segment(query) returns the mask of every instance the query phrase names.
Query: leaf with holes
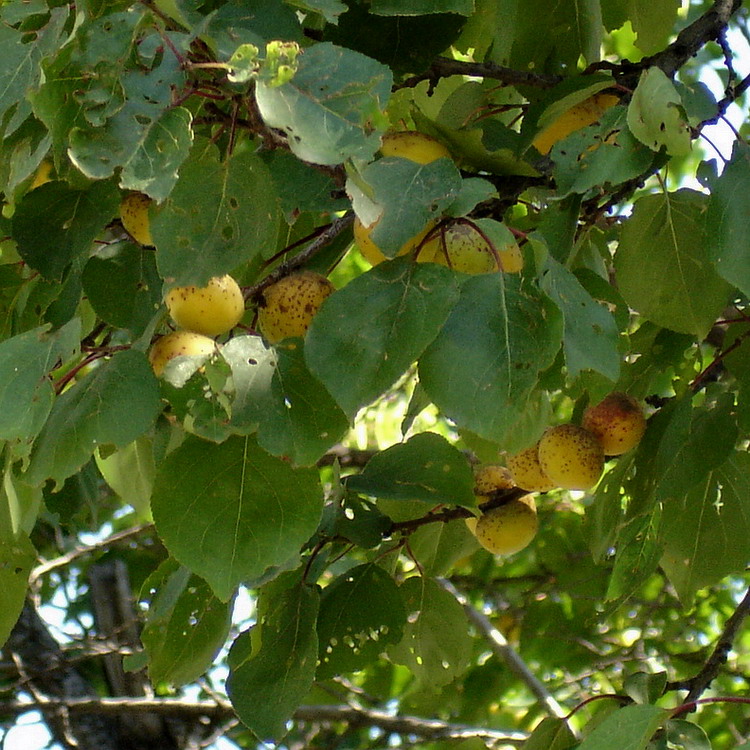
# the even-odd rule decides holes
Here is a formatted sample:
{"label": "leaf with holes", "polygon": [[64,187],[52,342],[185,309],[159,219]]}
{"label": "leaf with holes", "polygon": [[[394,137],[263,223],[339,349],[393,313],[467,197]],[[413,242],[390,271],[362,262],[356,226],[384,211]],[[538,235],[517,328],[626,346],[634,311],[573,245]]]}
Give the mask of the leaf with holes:
{"label": "leaf with holes", "polygon": [[319,663],[316,677],[322,679],[359,670],[376,660],[388,644],[398,643],[401,639],[406,616],[399,588],[385,571],[375,563],[367,563],[351,569],[338,577],[324,589],[321,600],[317,626],[319,645]]}
{"label": "leaf with holes", "polygon": [[471,652],[471,642],[463,609],[453,596],[442,588],[432,579],[416,576],[408,579],[399,587],[406,606],[407,622],[401,642],[388,648],[387,653],[394,662],[407,666],[425,688],[437,691],[461,675],[468,665]]}
{"label": "leaf with holes", "polygon": [[157,250],[157,265],[163,278],[176,285],[205,285],[210,277],[227,273],[258,255],[266,255],[275,249],[279,209],[271,175],[262,160],[249,151],[243,151],[221,161],[215,146],[203,142],[194,148],[191,158],[183,165],[176,185],[152,221],[152,233]]}
{"label": "leaf with holes", "polygon": [[171,559],[167,559],[144,581],[140,600],[148,602],[148,613],[141,637],[149,658],[148,670],[151,681],[155,684],[162,682],[178,686],[194,681],[208,669],[225,641],[229,632],[233,602],[221,602],[213,594],[205,581]]}

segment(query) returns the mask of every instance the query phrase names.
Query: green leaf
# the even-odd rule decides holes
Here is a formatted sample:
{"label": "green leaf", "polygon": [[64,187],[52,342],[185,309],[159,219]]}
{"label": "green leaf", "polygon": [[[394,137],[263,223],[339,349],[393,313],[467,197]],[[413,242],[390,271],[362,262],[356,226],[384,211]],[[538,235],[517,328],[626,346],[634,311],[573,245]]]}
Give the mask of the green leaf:
{"label": "green leaf", "polygon": [[0,440],[27,440],[36,436],[42,428],[54,402],[54,388],[47,375],[61,362],[68,359],[79,346],[80,332],[80,321],[74,320],[52,333],[46,326],[25,332],[0,343],[0,416]]}
{"label": "green leaf", "polygon": [[649,0],[628,0],[627,17],[631,22],[633,29],[637,34],[636,43],[646,56],[662,50],[673,33],[675,22],[681,5],[680,0],[663,0],[656,2]]}
{"label": "green leaf", "polygon": [[473,507],[477,504],[473,491],[474,480],[472,471],[464,455],[448,443],[446,439],[434,433],[427,432],[415,435],[404,443],[395,445],[374,455],[361,472],[347,478],[347,488],[382,499],[405,500],[419,500],[433,504],[456,504]]}
{"label": "green leaf", "polygon": [[468,665],[471,652],[471,642],[463,609],[453,596],[431,579],[417,576],[408,579],[399,587],[406,606],[407,622],[401,642],[387,649],[388,656],[396,663],[406,665],[424,688],[436,692],[462,674]]}
{"label": "green leaf", "polygon": [[250,438],[232,437],[220,444],[212,444],[194,437],[188,437],[179,447],[169,454],[157,471],[152,500],[152,510],[157,529],[166,546],[178,561],[208,581],[217,596],[223,601],[228,601],[238,583],[261,576],[268,567],[285,563],[314,533],[321,516],[323,504],[317,469],[294,469],[287,462],[269,455]]}
{"label": "green leaf", "polygon": [[112,326],[129,329],[135,338],[143,333],[162,302],[162,282],[158,274],[153,250],[127,242],[103,245],[86,263],[81,277],[84,293],[98,316]]}
{"label": "green leaf", "polygon": [[373,14],[388,16],[414,16],[438,13],[454,13],[466,16],[470,16],[474,10],[474,0],[372,0],[370,9]]}
{"label": "green leaf", "polygon": [[392,522],[390,518],[382,513],[374,504],[352,493],[346,493],[341,506],[335,517],[333,528],[333,535],[340,536],[358,546],[366,548],[375,547],[382,542],[384,537],[391,527]]}
{"label": "green leaf", "polygon": [[236,153],[224,161],[220,161],[217,149],[212,145],[201,144],[181,169],[178,182],[150,224],[157,249],[156,254],[158,268],[162,277],[175,285],[205,285],[210,277],[227,273],[258,255],[266,255],[275,250],[279,211],[271,176],[262,160],[249,151]]}
{"label": "green leaf", "polygon": [[20,534],[15,540],[0,540],[0,588],[3,592],[3,605],[0,609],[0,644],[5,644],[23,608],[27,592],[27,584],[30,573],[36,561],[37,553],[26,534]]}
{"label": "green leaf", "polygon": [[255,627],[239,636],[229,654],[230,672],[227,682],[227,692],[241,721],[261,740],[278,740],[286,734],[286,722],[311,689],[315,675],[318,650],[315,624],[319,605],[318,591],[298,580],[291,587],[279,592],[276,586],[274,598]]}
{"label": "green leaf", "polygon": [[537,725],[531,735],[522,746],[524,750],[568,750],[576,746],[576,740],[565,720],[553,717],[546,717]]}
{"label": "green leaf", "polygon": [[627,599],[640,587],[657,568],[662,551],[657,537],[661,515],[657,509],[653,514],[638,516],[631,519],[619,529],[615,544],[616,554],[606,595],[607,600]]}
{"label": "green leaf", "polygon": [[618,348],[619,332],[613,316],[605,306],[595,301],[569,270],[549,256],[541,277],[540,286],[558,307],[563,315],[564,327],[564,353],[569,376],[574,378],[583,370],[590,369],[600,373],[614,382],[619,378],[620,358]]}
{"label": "green leaf", "polygon": [[667,681],[667,673],[663,671],[654,673],[638,672],[628,676],[624,682],[623,687],[627,695],[633,699],[636,703],[643,704],[651,704],[656,702],[664,693]]}
{"label": "green leaf", "polygon": [[709,200],[706,220],[708,253],[714,263],[719,274],[746,295],[750,295],[750,258],[745,250],[750,242],[750,223],[747,219],[750,212],[750,147],[741,140],[736,140],[731,159],[725,166],[721,176],[713,183]]}
{"label": "green leaf", "polygon": [[712,745],[705,732],[701,727],[694,723],[688,721],[677,719],[671,719],[666,724],[665,728],[667,741],[677,750],[712,750]]}
{"label": "green leaf", "polygon": [[[420,164],[404,158],[386,157],[377,160],[364,169],[359,176],[372,189],[372,200],[376,204],[374,209],[367,202],[368,198],[359,197],[352,179],[347,182],[347,189],[352,195],[355,209],[365,225],[369,226],[377,218],[377,223],[371,234],[372,240],[387,257],[394,257],[403,245],[423,231],[430,221],[437,220],[459,194],[462,183],[459,171],[451,160],[445,157],[426,164]],[[378,215],[369,218],[369,210],[376,210]]]}
{"label": "green leaf", "polygon": [[479,548],[476,539],[468,529],[463,518],[445,523],[430,523],[419,528],[409,536],[409,549],[414,558],[419,561],[426,575],[433,576],[446,575],[458,561],[475,552]]}
{"label": "green leaf", "polygon": [[343,436],[349,425],[348,420],[319,381],[313,377],[305,365],[303,348],[297,343],[269,350],[255,336],[236,336],[223,346],[222,355],[231,366],[235,391],[231,409],[233,428],[242,433],[253,431],[257,427],[259,444],[271,454],[285,457],[297,465],[312,465],[335,443]]}
{"label": "green leaf", "polygon": [[269,86],[261,81],[256,82],[256,99],[262,116],[269,127],[278,128],[286,132],[292,152],[304,161],[328,165],[338,164],[349,158],[369,159],[380,145],[379,132],[369,132],[383,121],[383,112],[390,96],[392,75],[388,68],[367,57],[352,50],[326,43],[320,43],[306,49],[299,59],[299,66],[291,81],[281,86]]}
{"label": "green leaf", "polygon": [[661,564],[685,606],[689,606],[696,592],[703,587],[716,583],[729,574],[743,572],[750,555],[750,506],[747,493],[750,489],[750,455],[738,452],[684,495],[675,497],[665,505],[660,538],[665,549]]}
{"label": "green leaf", "polygon": [[399,588],[388,574],[376,564],[368,563],[355,567],[334,579],[324,590],[321,599],[317,625],[319,648],[319,662],[316,678],[323,679],[360,670],[378,659],[386,645],[400,642],[406,619],[406,615]]}
{"label": "green leaf", "polygon": [[594,729],[579,746],[577,750],[611,750],[616,747],[622,750],[644,750],[654,733],[669,715],[669,711],[652,705],[629,705],[611,714]]}
{"label": "green leaf", "polygon": [[687,188],[675,192],[646,196],[636,201],[632,216],[623,225],[619,246],[615,255],[615,268],[620,291],[628,304],[654,323],[678,332],[692,334],[702,340],[726,304],[731,290],[730,286],[716,274],[707,251],[708,240],[705,226],[706,196]]}
{"label": "green leaf", "polygon": [[155,462],[152,439],[142,436],[129,444],[104,456],[101,451],[95,452],[94,456],[98,468],[108,486],[145,518],[150,514],[150,501],[155,471]]}
{"label": "green leaf", "polygon": [[421,357],[419,363],[420,381],[433,402],[460,427],[468,429],[482,437],[502,444],[509,430],[523,414],[541,371],[552,364],[560,345],[562,329],[560,313],[548,298],[532,287],[524,287],[517,277],[496,273],[474,276],[463,283],[460,298],[438,336]]}
{"label": "green leaf", "polygon": [[554,145],[550,155],[554,163],[553,172],[560,199],[574,193],[583,194],[595,187],[621,184],[644,173],[654,160],[653,152],[632,136],[626,124],[626,107],[617,106],[609,109],[601,117],[599,122],[574,132]]}
{"label": "green leaf", "polygon": [[321,14],[328,23],[335,24],[338,22],[338,16],[347,11],[347,5],[339,0],[285,0],[289,4],[304,10],[310,10]]}
{"label": "green leaf", "polygon": [[673,156],[683,156],[689,154],[692,148],[690,130],[683,110],[681,98],[674,85],[659,67],[651,67],[643,71],[629,105],[627,119],[630,131],[636,138],[654,151],[658,151],[665,146],[667,153]]}
{"label": "green leaf", "polygon": [[359,408],[372,402],[398,379],[434,339],[449,314],[458,294],[456,274],[436,264],[417,264],[403,258],[388,262],[384,262],[353,280],[326,300],[313,321],[305,339],[305,355],[308,367],[325,386],[347,415],[354,416]]}
{"label": "green leaf", "polygon": [[168,558],[147,578],[142,587],[141,600],[148,603],[148,614],[140,637],[148,654],[149,677],[154,684],[162,682],[177,686],[193,682],[209,669],[229,634],[233,602],[223,603],[214,596],[206,582]]}
{"label": "green leaf", "polygon": [[56,181],[47,183],[25,195],[13,215],[12,234],[17,243],[18,252],[27,264],[38,271],[47,279],[58,281],[62,280],[64,272],[72,261],[90,251],[93,242],[117,213],[120,200],[119,192],[111,182],[96,182],[82,190],[71,190],[66,183]]}
{"label": "green leaf", "polygon": [[58,486],[87,462],[98,445],[112,444],[123,447],[145,433],[154,423],[162,407],[159,396],[158,384],[146,356],[141,352],[132,349],[118,352],[110,359],[57,398],[46,423],[34,445],[26,477],[31,484],[41,484],[47,478],[53,479]]}
{"label": "green leaf", "polygon": [[0,490],[0,539],[7,541],[12,541],[22,534],[31,534],[35,526],[40,511],[43,507],[43,494],[40,488],[30,486],[24,481],[21,463],[14,465],[14,457],[12,451],[6,450],[4,470]]}

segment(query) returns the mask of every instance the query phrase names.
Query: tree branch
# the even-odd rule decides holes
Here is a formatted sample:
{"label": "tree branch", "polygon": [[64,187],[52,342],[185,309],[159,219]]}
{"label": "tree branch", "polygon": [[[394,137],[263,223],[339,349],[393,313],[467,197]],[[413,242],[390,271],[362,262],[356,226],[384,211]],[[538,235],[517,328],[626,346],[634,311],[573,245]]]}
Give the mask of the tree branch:
{"label": "tree branch", "polygon": [[750,614],[750,588],[749,588],[731,616],[727,620],[711,654],[702,668],[695,676],[685,681],[668,683],[666,687],[666,691],[677,690],[689,690],[684,703],[691,703],[696,702],[718,675],[722,667],[726,663],[729,653],[746,617]]}
{"label": "tree branch", "polygon": [[473,606],[465,595],[459,591],[455,587],[449,580],[442,578],[436,578],[437,582],[461,604],[470,620],[488,643],[496,656],[523,682],[542,705],[548,714],[553,717],[564,719],[568,714],[530,669],[517,652],[510,646],[502,633],[494,627],[487,617]]}
{"label": "tree branch", "polygon": [[[395,734],[409,734],[432,740],[455,740],[478,739],[496,746],[520,746],[529,737],[526,732],[487,729],[412,716],[393,715],[380,710],[368,709],[346,705],[303,705],[294,712],[294,720],[319,724],[346,723],[355,727],[376,727]],[[0,712],[18,715],[31,710],[64,711],[73,716],[89,715],[110,716],[131,712],[136,713],[147,713],[193,720],[208,719],[212,722],[230,720],[236,716],[229,701],[193,701],[177,699],[104,698],[94,699],[78,698],[66,700],[52,699],[29,702],[12,701],[0,703]]]}

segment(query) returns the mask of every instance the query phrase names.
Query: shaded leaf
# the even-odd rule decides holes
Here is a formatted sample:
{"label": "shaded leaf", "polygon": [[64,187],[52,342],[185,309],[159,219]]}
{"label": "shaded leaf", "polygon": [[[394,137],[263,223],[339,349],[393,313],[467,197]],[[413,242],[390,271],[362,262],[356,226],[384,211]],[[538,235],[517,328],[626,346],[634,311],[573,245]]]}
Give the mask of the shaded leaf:
{"label": "shaded leaf", "polygon": [[268,567],[285,564],[314,533],[321,516],[323,502],[317,469],[294,469],[286,462],[269,455],[250,438],[231,437],[221,444],[214,444],[189,436],[180,446],[167,456],[157,471],[152,500],[152,509],[157,529],[166,546],[177,560],[207,581],[221,601],[228,601],[238,583],[261,576]]}
{"label": "shaded leaf", "polygon": [[615,747],[630,750],[644,750],[654,733],[669,715],[669,710],[652,705],[629,705],[611,714],[595,727],[579,746],[577,750],[611,750]]}
{"label": "shaded leaf", "polygon": [[325,386],[347,415],[354,416],[359,408],[372,402],[398,379],[434,339],[446,319],[457,296],[456,275],[443,267],[428,263],[416,264],[405,258],[381,264],[351,281],[327,299],[315,317],[306,337],[305,356],[309,368]]}
{"label": "shaded leaf", "polygon": [[0,643],[4,645],[21,613],[26,598],[28,578],[32,568],[36,562],[37,553],[26,534],[19,534],[14,540],[0,540],[0,588],[3,592],[3,605],[0,609]]}

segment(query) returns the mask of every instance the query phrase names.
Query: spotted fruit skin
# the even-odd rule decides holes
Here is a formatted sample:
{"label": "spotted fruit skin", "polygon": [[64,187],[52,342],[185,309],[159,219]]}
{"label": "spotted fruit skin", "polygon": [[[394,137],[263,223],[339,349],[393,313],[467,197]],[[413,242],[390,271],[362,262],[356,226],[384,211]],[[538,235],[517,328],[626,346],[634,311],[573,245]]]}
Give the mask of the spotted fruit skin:
{"label": "spotted fruit skin", "polygon": [[186,355],[210,355],[217,351],[217,346],[214,340],[202,334],[190,331],[178,330],[158,338],[152,345],[149,351],[148,357],[154,372],[157,377],[161,376],[168,362],[176,357]]}
{"label": "spotted fruit skin", "polygon": [[516,454],[507,457],[506,463],[512,475],[514,483],[519,487],[530,492],[547,492],[557,487],[546,474],[539,461],[538,450],[538,442],[532,446]]}
{"label": "spotted fruit skin", "polygon": [[135,192],[128,194],[120,203],[120,216],[123,227],[140,245],[153,246],[154,244],[150,229],[149,208],[152,202],[151,198],[142,193]]}
{"label": "spotted fruit skin", "polygon": [[457,222],[441,230],[420,249],[418,257],[419,262],[431,262],[449,267],[456,271],[473,275],[498,271],[498,264],[492,249],[484,238],[470,222]]}
{"label": "spotted fruit skin", "polygon": [[[375,266],[388,259],[373,241],[371,235],[377,225],[377,221],[371,225],[366,226],[357,218],[354,219],[353,229],[355,244],[364,258],[373,266]],[[397,256],[408,254],[418,246],[434,225],[432,221],[424,230],[404,244],[397,253]]]}
{"label": "spotted fruit skin", "polygon": [[538,519],[534,499],[528,495],[499,506],[488,511],[478,518],[474,532],[478,542],[486,549],[494,554],[507,555],[515,554],[529,545],[538,532]]}
{"label": "spotted fruit skin", "polygon": [[323,276],[311,271],[302,271],[285,277],[265,289],[262,294],[263,298],[258,310],[258,323],[261,331],[268,342],[274,344],[287,338],[304,336],[320,306],[335,290],[331,282]]}
{"label": "spotted fruit skin", "polygon": [[400,157],[421,164],[427,164],[444,157],[450,158],[451,154],[445,146],[432,137],[417,131],[391,131],[383,136],[380,152],[383,156]]}
{"label": "spotted fruit skin", "polygon": [[571,490],[588,490],[597,483],[602,473],[604,462],[604,452],[597,438],[587,430],[575,424],[563,424],[547,429],[540,440],[538,448],[538,458],[543,471],[556,486]]}
{"label": "spotted fruit skin", "polygon": [[477,468],[474,472],[474,492],[478,495],[487,495],[495,491],[513,489],[514,485],[511,473],[506,467],[498,465],[484,465]]}
{"label": "spotted fruit skin", "polygon": [[646,421],[645,416],[637,400],[627,394],[619,392],[613,392],[596,405],[588,408],[583,414],[582,426],[594,435],[599,441],[606,456],[619,456],[633,449],[640,441],[646,429]]}
{"label": "spotted fruit skin", "polygon": [[617,95],[599,92],[564,112],[537,135],[532,143],[539,153],[544,155],[548,154],[554,144],[576,131],[594,123],[602,116],[607,109],[619,103],[620,99]]}
{"label": "spotted fruit skin", "polygon": [[172,288],[165,297],[165,303],[174,322],[182,328],[209,336],[216,336],[227,332],[236,326],[244,312],[244,300],[242,292],[236,281],[229,275],[211,278],[205,287],[188,286]]}

